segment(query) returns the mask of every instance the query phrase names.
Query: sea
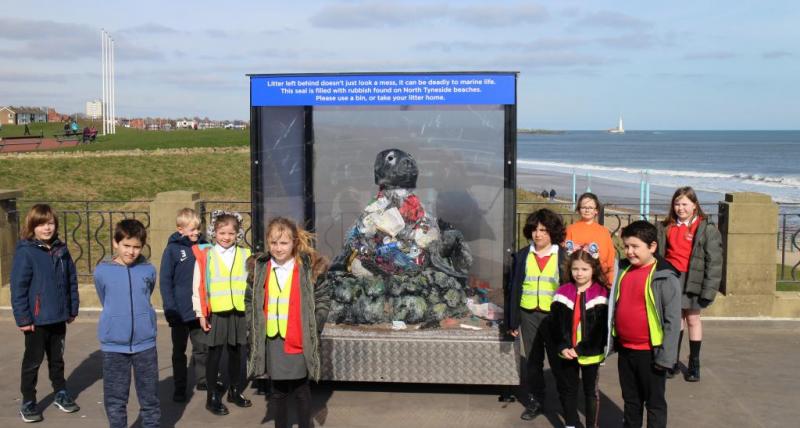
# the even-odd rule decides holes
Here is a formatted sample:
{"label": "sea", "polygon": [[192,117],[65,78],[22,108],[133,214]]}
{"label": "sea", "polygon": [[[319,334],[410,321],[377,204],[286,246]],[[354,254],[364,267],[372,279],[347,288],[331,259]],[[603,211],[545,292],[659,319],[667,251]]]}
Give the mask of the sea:
{"label": "sea", "polygon": [[[650,183],[654,200],[669,199],[675,188],[682,186],[692,186],[703,195],[700,200],[714,203],[728,192],[759,192],[767,194],[782,205],[781,211],[800,211],[800,131],[633,131],[613,135],[603,131],[568,131],[556,133],[518,133],[518,176],[556,174],[557,178],[541,183],[544,190],[557,186],[561,195],[571,195],[572,174],[576,176],[577,194],[593,186],[602,186],[609,201],[638,202],[642,180]],[[540,191],[535,185],[529,190]]]}

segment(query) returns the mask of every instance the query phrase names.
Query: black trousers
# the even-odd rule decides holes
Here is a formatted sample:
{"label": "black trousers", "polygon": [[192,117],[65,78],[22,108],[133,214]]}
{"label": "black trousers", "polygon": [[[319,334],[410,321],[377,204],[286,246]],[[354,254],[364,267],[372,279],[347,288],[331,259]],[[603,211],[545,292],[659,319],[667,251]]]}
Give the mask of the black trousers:
{"label": "black trousers", "polygon": [[624,402],[624,428],[641,427],[643,423],[643,406],[647,410],[647,428],[661,428],[667,426],[667,404],[665,396],[666,372],[659,368],[655,368],[651,350],[631,350],[618,346],[618,370],[621,389]]}
{"label": "black trousers", "polygon": [[25,349],[22,362],[20,387],[24,402],[31,401],[36,401],[36,387],[38,380],[38,372],[45,356],[47,356],[50,381],[55,392],[65,389],[66,382],[64,376],[64,361],[63,357],[65,345],[66,322],[47,325],[36,325],[34,331],[25,331]]}
{"label": "black trousers", "polygon": [[269,399],[268,406],[275,416],[275,428],[287,428],[291,427],[288,414],[289,402],[290,396],[294,394],[298,415],[298,424],[299,428],[311,428],[311,395],[309,382],[307,376],[306,378],[289,380],[272,380],[272,392]]}
{"label": "black trousers", "polygon": [[218,380],[220,363],[224,347],[228,349],[228,373],[230,383],[228,387],[240,392],[244,386],[241,381],[241,351],[242,345],[221,345],[208,347],[208,356],[206,368],[206,379],[208,387],[208,393],[210,394],[216,390],[215,386]]}
{"label": "black trousers", "polygon": [[522,385],[524,390],[531,394],[539,403],[543,404],[545,399],[544,361],[546,352],[549,365],[555,377],[559,380],[558,369],[560,363],[555,344],[552,338],[549,313],[534,311],[521,310],[520,329],[525,356],[521,362],[522,368]]}
{"label": "black trousers", "polygon": [[171,326],[173,376],[175,389],[177,391],[185,391],[187,386],[187,360],[186,353],[187,343],[190,339],[192,344],[191,361],[191,365],[194,367],[195,379],[196,384],[206,383],[206,363],[208,351],[208,347],[206,341],[206,335],[201,328],[197,320],[186,323],[182,323]]}
{"label": "black trousers", "polygon": [[558,383],[561,404],[564,411],[565,426],[577,426],[578,418],[578,395],[579,373],[582,382],[585,401],[586,428],[595,428],[599,421],[599,411],[598,374],[599,364],[586,365],[582,366],[578,364],[577,359],[571,360],[561,360],[559,371],[562,380]]}

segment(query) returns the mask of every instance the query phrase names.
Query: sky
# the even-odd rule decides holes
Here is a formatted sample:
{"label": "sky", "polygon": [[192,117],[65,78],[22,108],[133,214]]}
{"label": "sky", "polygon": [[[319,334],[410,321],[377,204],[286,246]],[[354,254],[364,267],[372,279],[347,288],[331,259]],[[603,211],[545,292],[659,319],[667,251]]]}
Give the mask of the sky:
{"label": "sky", "polygon": [[101,97],[100,31],[104,28],[115,40],[117,117],[208,117],[216,119],[249,119],[249,73],[481,71],[518,71],[518,126],[547,129],[605,129],[615,126],[619,114],[624,116],[626,129],[666,130],[671,129],[800,129],[800,9],[794,1],[686,1],[652,2],[564,0],[554,1],[316,0],[292,1],[108,1],[87,0],[66,7],[63,1],[8,2],[0,15],[0,105],[51,106],[63,113],[84,112],[86,101]]}

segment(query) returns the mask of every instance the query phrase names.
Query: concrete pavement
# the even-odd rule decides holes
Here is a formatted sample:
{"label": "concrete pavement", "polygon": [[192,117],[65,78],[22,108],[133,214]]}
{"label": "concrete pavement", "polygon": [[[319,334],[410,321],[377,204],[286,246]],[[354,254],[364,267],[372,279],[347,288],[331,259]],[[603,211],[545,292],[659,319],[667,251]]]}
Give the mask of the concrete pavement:
{"label": "concrete pavement", "polygon": [[[732,321],[712,320],[705,322],[705,339],[702,350],[703,361],[701,383],[687,383],[680,376],[668,381],[669,425],[691,427],[776,427],[797,426],[800,412],[800,321]],[[518,419],[523,407],[518,403],[499,403],[497,388],[471,386],[325,383],[314,388],[315,425],[327,427],[562,427],[552,377],[548,377],[549,384],[548,413],[531,422]],[[69,386],[82,410],[74,414],[62,414],[53,405],[46,367],[41,368],[38,387],[40,405],[44,410],[45,420],[36,426],[65,428],[74,427],[94,428],[107,426],[102,403],[101,355],[95,337],[96,321],[89,316],[82,316],[68,328],[66,351],[66,372]],[[186,405],[171,402],[172,387],[169,330],[165,324],[159,324],[158,348],[163,427],[216,427],[273,426],[272,416],[266,415],[265,398],[246,392],[256,405],[248,409],[231,408],[231,414],[224,417],[213,416],[204,409],[205,394],[195,394]],[[4,381],[0,385],[0,427],[23,426],[17,412],[19,404],[19,374],[23,345],[22,335],[17,331],[9,312],[0,311],[0,373]],[[601,427],[620,427],[622,402],[616,372],[616,357],[612,356],[600,371],[601,409]],[[132,390],[129,408],[129,423],[135,426],[138,403]],[[682,356],[685,363],[688,345],[684,344]]]}

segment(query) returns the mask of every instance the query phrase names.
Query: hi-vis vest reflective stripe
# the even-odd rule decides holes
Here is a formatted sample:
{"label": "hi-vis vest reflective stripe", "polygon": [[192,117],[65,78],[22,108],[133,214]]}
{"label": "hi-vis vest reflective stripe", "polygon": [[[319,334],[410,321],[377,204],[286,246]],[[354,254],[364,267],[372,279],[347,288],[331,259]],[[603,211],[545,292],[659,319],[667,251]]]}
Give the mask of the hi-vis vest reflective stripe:
{"label": "hi-vis vest reflective stripe", "polygon": [[[649,274],[648,274],[645,286],[645,303],[651,346],[661,346],[663,342],[663,331],[659,316],[655,306],[655,301],[651,285],[653,276],[656,270],[656,263],[653,264]],[[620,285],[623,278],[631,266],[628,266],[620,275],[616,286],[615,303],[618,301],[620,293]],[[616,337],[616,329],[612,328],[612,335]]]}
{"label": "hi-vis vest reflective stripe", "polygon": [[[587,365],[598,364],[604,360],[604,354],[600,353],[602,354],[586,356],[579,355],[577,359],[579,365]],[[582,320],[578,325],[576,335],[577,337],[575,342],[580,343],[582,339]],[[576,302],[575,310],[580,310],[580,303]]]}
{"label": "hi-vis vest reflective stripe", "polygon": [[528,255],[526,261],[525,279],[522,285],[522,296],[520,305],[523,309],[532,310],[537,308],[545,312],[549,312],[552,301],[559,284],[558,271],[558,255],[557,251],[553,251],[544,269],[540,270],[534,254],[531,250]]}
{"label": "hi-vis vest reflective stripe", "polygon": [[269,272],[266,328],[266,333],[267,337],[272,338],[279,334],[281,338],[285,339],[287,330],[290,299],[293,279],[293,268],[284,281],[283,288],[281,288],[278,282],[277,275],[272,271]]}
{"label": "hi-vis vest reflective stripe", "polygon": [[245,312],[244,296],[246,288],[246,261],[250,254],[250,250],[236,246],[232,266],[229,270],[214,248],[209,249],[209,256],[206,280],[208,285],[207,290],[209,304],[212,312],[222,312],[234,310]]}

